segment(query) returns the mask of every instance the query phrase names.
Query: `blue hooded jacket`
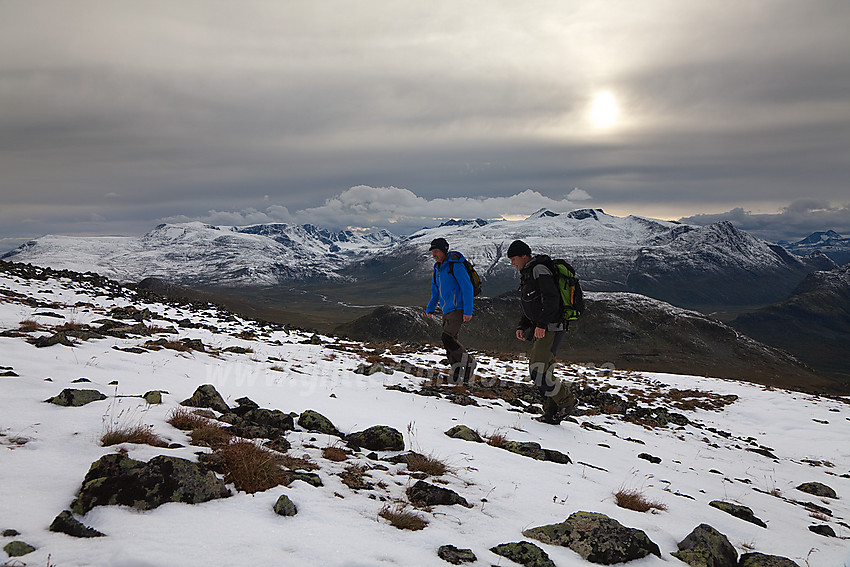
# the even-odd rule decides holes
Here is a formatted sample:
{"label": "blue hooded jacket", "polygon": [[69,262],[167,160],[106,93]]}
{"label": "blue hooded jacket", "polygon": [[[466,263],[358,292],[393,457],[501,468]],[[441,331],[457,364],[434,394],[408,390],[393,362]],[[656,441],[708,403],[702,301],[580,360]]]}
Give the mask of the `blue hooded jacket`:
{"label": "blue hooded jacket", "polygon": [[427,313],[433,313],[439,300],[440,309],[445,314],[458,310],[463,310],[464,315],[472,315],[473,309],[473,285],[464,264],[464,258],[461,253],[453,251],[448,254],[447,260],[434,264],[434,274],[432,280],[432,296],[426,308]]}

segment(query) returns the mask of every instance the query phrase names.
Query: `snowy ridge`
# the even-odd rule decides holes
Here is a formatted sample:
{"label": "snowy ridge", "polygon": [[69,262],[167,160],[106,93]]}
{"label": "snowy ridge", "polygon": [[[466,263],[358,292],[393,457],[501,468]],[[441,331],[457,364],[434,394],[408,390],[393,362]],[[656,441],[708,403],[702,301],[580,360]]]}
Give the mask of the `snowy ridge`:
{"label": "snowy ridge", "polygon": [[[599,512],[646,533],[662,552],[630,563],[644,567],[683,564],[669,555],[696,526],[705,522],[727,536],[739,555],[753,551],[790,558],[799,566],[841,567],[850,561],[848,541],[811,532],[809,526],[828,526],[840,537],[850,537],[850,447],[846,441],[850,407],[845,401],[712,378],[565,366],[557,373],[586,385],[576,422],[550,426],[532,420],[533,404],[441,386],[429,395],[417,395],[431,380],[404,370],[367,376],[353,371],[374,358],[411,369],[435,369],[443,355],[438,349],[395,346],[382,351],[355,342],[254,323],[215,309],[166,304],[93,278],[45,276],[13,270],[0,274],[0,496],[5,528],[19,532],[1,541],[23,540],[37,549],[20,559],[29,564],[133,566],[260,565],[283,559],[287,563],[338,566],[386,564],[444,566],[436,548],[449,544],[473,550],[480,564],[513,564],[489,551],[496,545],[530,539],[522,534],[527,528],[560,522],[577,511]],[[99,506],[77,519],[107,536],[80,540],[46,529],[71,502],[92,462],[119,449],[140,462],[165,454],[194,461],[212,449],[191,445],[188,435],[165,422],[169,414],[201,384],[213,384],[230,406],[246,396],[263,407],[298,413],[313,408],[347,434],[381,423],[404,433],[405,449],[436,456],[450,466],[451,472],[425,480],[461,494],[472,506],[440,505],[413,510],[429,523],[422,531],[397,530],[378,514],[387,505],[407,502],[406,489],[418,481],[403,463],[389,461],[398,451],[354,452],[342,463],[323,458],[323,448],[345,446],[341,438],[296,427],[286,434],[292,456],[306,457],[319,467],[320,488],[298,481],[250,495],[230,487],[233,496],[200,504],[169,503],[145,512],[122,506]],[[51,335],[63,323],[80,330],[121,316],[114,309],[151,312],[143,323],[151,334],[74,339],[74,346],[36,347],[28,341]],[[572,464],[535,460],[490,445],[448,437],[444,432],[461,423],[489,437],[498,433],[513,441],[532,442],[570,456]],[[167,449],[128,443],[105,448],[98,444],[105,422],[144,423],[173,445]],[[607,400],[630,399],[636,416],[640,408],[666,409],[685,418],[684,425],[653,425],[596,409],[593,391]],[[480,381],[523,387],[526,371],[524,360],[502,360],[479,353]],[[43,402],[66,388],[96,389],[108,397],[81,407],[59,407]],[[643,513],[619,507],[612,494],[623,488],[635,490],[666,509]],[[556,566],[589,566],[574,550],[534,540]],[[768,527],[759,527],[708,505],[717,500],[748,506]],[[371,488],[351,489],[340,477],[352,464],[365,468]],[[810,481],[833,487],[839,498],[815,497],[796,488]],[[280,495],[287,495],[299,509],[294,517],[275,516],[271,508]],[[206,348],[186,351],[152,347],[159,341],[190,339]],[[149,405],[136,396],[152,390],[164,390],[162,405]]]}

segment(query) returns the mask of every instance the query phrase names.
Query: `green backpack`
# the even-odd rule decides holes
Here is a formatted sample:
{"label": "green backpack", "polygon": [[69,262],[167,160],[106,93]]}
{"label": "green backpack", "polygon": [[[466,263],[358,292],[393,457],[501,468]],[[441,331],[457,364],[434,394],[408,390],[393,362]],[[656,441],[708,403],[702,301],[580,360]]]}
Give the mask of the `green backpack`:
{"label": "green backpack", "polygon": [[549,268],[555,276],[556,282],[561,295],[561,306],[564,319],[568,321],[578,319],[585,308],[585,304],[582,290],[574,269],[569,263],[562,259],[552,259],[545,255],[541,255],[538,260]]}
{"label": "green backpack", "polygon": [[[479,276],[475,270],[473,264],[464,258],[463,263],[470,278],[473,288],[473,297],[478,296],[481,292],[481,281]],[[449,255],[449,259],[453,259],[455,262],[450,262],[448,268],[450,273],[454,276],[453,271],[453,266],[460,258],[460,254],[456,252],[451,252]]]}

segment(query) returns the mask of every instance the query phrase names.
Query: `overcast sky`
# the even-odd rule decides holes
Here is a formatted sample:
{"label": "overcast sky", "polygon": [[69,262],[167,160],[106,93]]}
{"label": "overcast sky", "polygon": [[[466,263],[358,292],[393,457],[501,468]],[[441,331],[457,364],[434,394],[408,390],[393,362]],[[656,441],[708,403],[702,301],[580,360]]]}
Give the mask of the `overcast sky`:
{"label": "overcast sky", "polygon": [[794,238],[830,228],[850,235],[850,1],[746,0],[727,5],[710,0],[397,1],[120,0],[43,2],[0,0],[0,251],[42,234],[142,234],[161,222],[200,220],[213,223],[310,222],[327,227],[382,227],[401,235],[448,217],[519,218],[545,206],[556,211],[595,206],[615,215],[633,214],[703,223],[725,218],[768,238]]}

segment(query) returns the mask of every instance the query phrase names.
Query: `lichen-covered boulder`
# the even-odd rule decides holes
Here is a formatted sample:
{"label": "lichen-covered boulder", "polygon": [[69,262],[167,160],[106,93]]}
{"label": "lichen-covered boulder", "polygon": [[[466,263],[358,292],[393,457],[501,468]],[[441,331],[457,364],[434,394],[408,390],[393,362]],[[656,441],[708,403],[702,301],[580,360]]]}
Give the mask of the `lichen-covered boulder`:
{"label": "lichen-covered boulder", "polygon": [[460,549],[452,545],[444,545],[439,548],[437,553],[440,558],[447,562],[455,565],[459,565],[463,563],[469,563],[477,561],[477,558],[474,554],[471,549]]}
{"label": "lichen-covered boulder", "polygon": [[436,486],[420,480],[414,485],[407,489],[407,495],[411,502],[415,504],[428,506],[439,505],[451,505],[458,504],[468,508],[472,507],[467,500],[452,490],[445,488]]}
{"label": "lichen-covered boulder", "polygon": [[341,437],[342,435],[329,419],[314,410],[306,410],[298,417],[298,425],[309,431],[327,434]]}
{"label": "lichen-covered boulder", "polygon": [[157,455],[147,463],[131,459],[124,454],[114,453],[103,457],[94,463],[85,477],[77,497],[71,504],[71,509],[74,513],[83,515],[96,506],[109,505],[124,505],[143,510],[153,509],[167,502],[181,502],[193,504],[230,496],[230,492],[221,479],[198,463],[175,457]]}
{"label": "lichen-covered boulder", "polygon": [[274,505],[273,509],[276,514],[289,517],[297,514],[297,506],[285,495],[281,495]]}
{"label": "lichen-covered boulder", "polygon": [[162,404],[162,391],[158,390],[154,390],[145,393],[142,397],[148,404],[153,405],[157,405]]}
{"label": "lichen-covered boulder", "polygon": [[467,426],[463,425],[457,425],[446,431],[445,434],[450,437],[478,443],[483,443],[484,441],[478,433]]}
{"label": "lichen-covered boulder", "polygon": [[660,557],[660,549],[643,531],[623,526],[617,521],[602,514],[589,512],[575,512],[563,523],[532,528],[524,531],[523,535],[551,545],[558,545],[570,548],[587,561],[607,565],[639,559],[652,554]]}
{"label": "lichen-covered boulder", "polygon": [[83,389],[76,389],[66,388],[56,396],[46,400],[46,402],[65,407],[79,407],[95,401],[105,400],[107,396],[97,390]]}
{"label": "lichen-covered boulder", "polygon": [[198,387],[191,397],[181,403],[181,405],[190,407],[209,408],[222,413],[228,413],[230,409],[223,398],[211,384],[206,384]]}
{"label": "lichen-covered boulder", "polygon": [[787,558],[779,556],[768,555],[760,553],[748,553],[742,555],[740,559],[739,567],[801,567],[797,563]]}
{"label": "lichen-covered boulder", "polygon": [[382,364],[378,362],[374,362],[376,363],[368,364],[364,363],[358,366],[354,373],[369,376],[379,372],[384,373],[390,375],[394,373],[394,370],[386,367]]}
{"label": "lichen-covered boulder", "polygon": [[679,551],[671,554],[692,567],[737,567],[738,556],[737,552],[726,536],[707,524],[701,524],[690,533],[678,546]]}
{"label": "lichen-covered boulder", "polygon": [[835,499],[838,497],[834,489],[824,484],[817,482],[809,482],[796,486],[797,490],[820,497]]}
{"label": "lichen-covered boulder", "polygon": [[526,567],[555,567],[555,564],[542,549],[530,542],[524,541],[516,542],[501,544],[489,549],[494,553]]}
{"label": "lichen-covered boulder", "polygon": [[350,445],[374,451],[399,451],[404,450],[404,442],[402,434],[394,428],[388,426],[378,425],[369,428],[363,431],[350,434],[345,439]]}
{"label": "lichen-covered boulder", "polygon": [[736,517],[764,528],[767,528],[766,523],[762,520],[754,515],[753,511],[748,507],[721,501],[711,501],[709,505]]}
{"label": "lichen-covered boulder", "polygon": [[75,537],[80,538],[103,537],[105,534],[93,528],[86,526],[75,518],[70,510],[65,510],[58,515],[53,521],[49,527],[49,531],[61,533]]}
{"label": "lichen-covered boulder", "polygon": [[20,557],[28,554],[34,552],[36,548],[22,541],[13,541],[4,546],[3,550],[7,553],[9,557]]}
{"label": "lichen-covered boulder", "polygon": [[537,442],[522,442],[508,441],[500,447],[506,450],[524,456],[538,460],[554,462],[561,464],[570,464],[572,462],[569,456],[556,450],[542,448]]}

